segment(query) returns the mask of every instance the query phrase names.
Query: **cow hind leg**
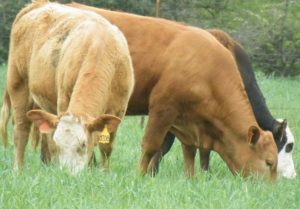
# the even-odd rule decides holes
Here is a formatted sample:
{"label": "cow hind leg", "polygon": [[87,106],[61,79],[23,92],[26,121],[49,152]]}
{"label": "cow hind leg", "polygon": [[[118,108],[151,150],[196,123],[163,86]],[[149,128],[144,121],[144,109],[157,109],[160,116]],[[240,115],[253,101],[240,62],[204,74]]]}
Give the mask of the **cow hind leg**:
{"label": "cow hind leg", "polygon": [[185,170],[186,175],[190,177],[194,176],[194,170],[195,158],[196,152],[197,150],[195,146],[190,146],[183,144],[182,145],[183,154],[184,158]]}
{"label": "cow hind leg", "polygon": [[199,149],[200,161],[200,166],[203,171],[208,171],[209,167],[209,163],[210,153],[212,151],[204,149]]}

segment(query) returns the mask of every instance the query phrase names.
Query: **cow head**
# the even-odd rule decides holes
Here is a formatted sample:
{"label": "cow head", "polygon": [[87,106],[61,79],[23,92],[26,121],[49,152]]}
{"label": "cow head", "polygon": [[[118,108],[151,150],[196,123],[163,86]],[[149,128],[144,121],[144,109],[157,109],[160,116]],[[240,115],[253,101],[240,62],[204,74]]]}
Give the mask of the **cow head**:
{"label": "cow head", "polygon": [[287,120],[278,119],[274,129],[273,131],[273,135],[278,149],[278,162],[277,171],[279,176],[282,176],[286,178],[292,179],[296,177],[296,173],[292,156],[292,154],[294,146],[294,137],[290,129],[287,124]]}
{"label": "cow head", "polygon": [[240,172],[244,176],[248,176],[252,174],[256,174],[264,177],[268,179],[275,180],[277,176],[277,149],[271,132],[267,132],[263,131],[256,126],[251,126],[248,131],[247,141],[239,139],[234,142],[235,143],[229,146],[226,146],[226,150],[221,157],[223,157],[228,166],[233,173]]}
{"label": "cow head", "polygon": [[76,117],[70,114],[66,114],[60,117],[46,112],[41,110],[32,110],[27,113],[27,117],[38,127],[41,133],[53,133],[53,138],[57,146],[58,150],[58,155],[61,168],[62,167],[66,167],[70,170],[72,174],[75,174],[82,170],[88,162],[90,157],[91,157],[93,148],[95,143],[93,138],[92,133],[96,131],[102,131],[106,126],[108,132],[111,133],[115,132],[121,120],[117,117],[110,115],[103,115],[95,119],[88,119],[84,118]]}

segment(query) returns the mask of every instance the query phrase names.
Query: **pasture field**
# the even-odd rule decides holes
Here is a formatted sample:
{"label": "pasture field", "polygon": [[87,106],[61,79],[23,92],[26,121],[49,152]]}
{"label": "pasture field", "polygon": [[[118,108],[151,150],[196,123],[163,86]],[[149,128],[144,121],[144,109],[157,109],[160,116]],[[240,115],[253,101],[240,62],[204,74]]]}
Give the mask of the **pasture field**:
{"label": "pasture field", "polygon": [[[126,117],[121,126],[118,133],[111,161],[111,171],[106,173],[97,168],[87,169],[77,176],[70,176],[66,171],[62,170],[54,163],[49,166],[43,165],[40,160],[40,150],[34,151],[27,145],[26,160],[26,166],[22,172],[16,172],[12,171],[13,151],[10,126],[9,148],[5,150],[0,144],[0,208],[9,209],[44,209],[48,208],[69,209],[76,208],[97,209],[101,208],[106,209],[114,208],[119,209],[127,208],[138,209],[191,209],[195,208],[218,209],[224,208],[237,209],[247,208],[256,209],[283,209],[300,208],[300,176],[293,180],[280,179],[274,184],[260,180],[248,178],[244,179],[238,176],[234,177],[229,171],[222,160],[215,153],[212,157],[211,164],[211,171],[207,173],[200,172],[198,157],[196,166],[197,174],[193,179],[186,178],[183,171],[183,162],[180,144],[177,140],[172,149],[162,161],[160,172],[154,179],[148,176],[140,176],[138,172],[138,164],[140,157],[140,144],[143,132],[139,117]],[[294,79],[268,78],[258,73],[258,80],[274,116],[287,118],[296,140],[296,144],[294,152],[294,160],[298,175],[300,171],[300,146],[298,142],[300,138],[300,86],[299,77]],[[5,66],[0,66],[0,104],[2,104],[2,96],[5,83]],[[97,149],[98,159],[99,154]]]}

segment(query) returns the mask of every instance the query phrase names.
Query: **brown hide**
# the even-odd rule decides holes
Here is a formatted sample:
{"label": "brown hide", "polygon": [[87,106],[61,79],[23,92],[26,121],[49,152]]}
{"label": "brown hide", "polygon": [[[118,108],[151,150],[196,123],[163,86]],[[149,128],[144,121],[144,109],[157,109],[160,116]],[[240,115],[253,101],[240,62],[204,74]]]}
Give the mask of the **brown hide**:
{"label": "brown hide", "polygon": [[[26,112],[32,109],[34,103],[44,110],[53,114],[48,114],[50,118],[55,114],[60,115],[69,115],[79,118],[73,120],[88,124],[105,114],[110,114],[122,118],[125,114],[129,98],[133,88],[133,70],[126,40],[121,32],[102,17],[91,12],[80,10],[55,3],[46,3],[42,0],[28,5],[19,12],[12,26],[7,78],[7,88],[11,101],[14,119],[15,168],[20,168],[23,164],[24,150],[26,145],[31,122],[26,117]],[[112,148],[112,139],[110,144],[100,147],[102,154],[108,158]],[[39,124],[41,123],[41,112],[32,112],[29,116]],[[116,133],[111,133],[113,138]]]}
{"label": "brown hide", "polygon": [[207,31],[213,35],[221,44],[231,51],[232,54],[234,54],[234,50],[233,49],[236,44],[239,44],[233,40],[228,34],[221,30],[215,29],[208,29]]}
{"label": "brown hide", "polygon": [[141,172],[152,171],[150,159],[159,148],[167,131],[171,130],[182,142],[187,172],[193,174],[194,148],[210,148],[218,152],[225,161],[233,173],[240,171],[246,176],[253,172],[266,175],[272,178],[276,178],[276,165],[277,159],[276,148],[271,134],[258,128],[241,79],[233,58],[230,52],[226,49],[211,35],[206,31],[167,20],[104,10],[73,3],[69,6],[94,11],[105,17],[112,23],[119,27],[127,39],[135,71],[136,85],[127,110],[127,115],[145,114],[149,113],[149,118],[142,144],[143,150],[140,166]]}

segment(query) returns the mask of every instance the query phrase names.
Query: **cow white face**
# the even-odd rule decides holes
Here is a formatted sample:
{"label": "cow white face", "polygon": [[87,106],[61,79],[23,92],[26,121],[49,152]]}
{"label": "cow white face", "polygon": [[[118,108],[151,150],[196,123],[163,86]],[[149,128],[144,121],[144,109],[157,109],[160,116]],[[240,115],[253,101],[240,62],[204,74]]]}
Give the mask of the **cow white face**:
{"label": "cow white face", "polygon": [[292,159],[292,154],[294,146],[294,137],[289,127],[287,126],[285,132],[286,130],[286,138],[286,142],[283,147],[278,154],[278,162],[277,171],[279,176],[282,176],[286,178],[292,179],[296,177],[296,172],[294,166],[293,157]]}
{"label": "cow white face", "polygon": [[53,138],[57,146],[58,150],[58,155],[60,166],[61,168],[66,167],[72,174],[76,174],[84,168],[88,164],[89,158],[91,155],[94,142],[91,134],[95,131],[102,131],[106,126],[108,133],[112,133],[116,131],[118,126],[121,121],[119,118],[112,115],[107,115],[105,114],[95,119],[90,119],[89,121],[85,121],[78,117],[74,117],[72,114],[65,115],[59,118],[58,116],[45,112],[41,110],[32,110],[27,113],[27,117],[38,126],[41,133],[50,133],[54,131]]}
{"label": "cow white face", "polygon": [[58,148],[59,152],[59,161],[61,167],[66,167],[70,170],[72,174],[75,174],[82,170],[88,162],[88,144],[89,134],[85,126],[79,119],[74,117],[75,116],[68,115],[61,117],[57,125],[57,127],[54,133],[53,138]]}

